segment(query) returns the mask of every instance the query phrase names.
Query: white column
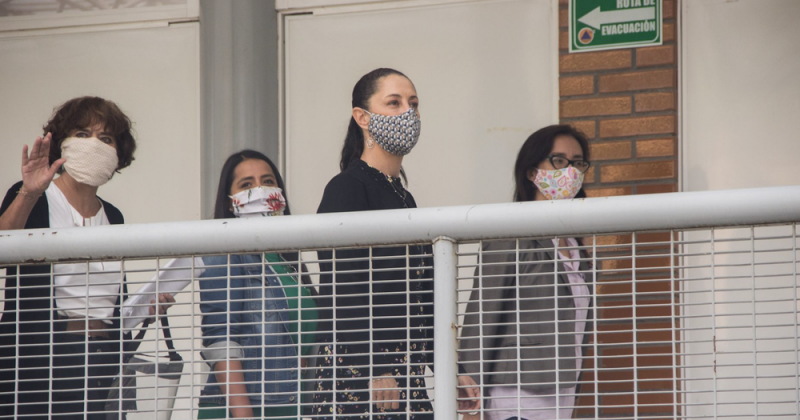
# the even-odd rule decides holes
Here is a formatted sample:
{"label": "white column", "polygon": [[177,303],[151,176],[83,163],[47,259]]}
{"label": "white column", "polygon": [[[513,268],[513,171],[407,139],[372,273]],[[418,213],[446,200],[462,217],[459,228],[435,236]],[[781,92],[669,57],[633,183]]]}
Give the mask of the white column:
{"label": "white column", "polygon": [[446,237],[439,237],[433,242],[434,266],[434,303],[435,313],[434,328],[435,348],[434,352],[435,390],[435,400],[434,413],[437,418],[448,419],[457,419],[457,329],[457,262],[454,239]]}

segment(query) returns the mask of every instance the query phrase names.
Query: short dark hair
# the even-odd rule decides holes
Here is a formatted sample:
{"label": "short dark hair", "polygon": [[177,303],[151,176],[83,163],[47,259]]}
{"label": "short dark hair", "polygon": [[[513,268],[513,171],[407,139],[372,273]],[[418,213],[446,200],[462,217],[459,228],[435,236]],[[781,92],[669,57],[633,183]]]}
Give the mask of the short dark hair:
{"label": "short dark hair", "polygon": [[134,159],[134,152],[136,148],[136,141],[131,131],[132,124],[130,120],[114,102],[99,97],[85,96],[69,100],[56,109],[53,115],[43,128],[44,134],[49,132],[52,136],[49,159],[51,165],[57,160],[61,158],[61,144],[67,138],[72,130],[86,128],[98,124],[102,124],[107,132],[113,135],[116,141],[118,162],[117,171],[130,165]]}
{"label": "short dark hair", "polygon": [[265,161],[271,168],[276,179],[279,188],[283,191],[283,195],[286,202],[285,215],[291,215],[287,193],[283,179],[276,165],[265,155],[259,152],[250,149],[246,149],[239,152],[232,154],[225,162],[221,171],[214,209],[214,219],[221,219],[236,218],[231,209],[231,201],[229,197],[234,179],[234,173],[237,166],[245,160],[252,159]]}
{"label": "short dark hair", "polygon": [[[536,167],[550,155],[556,138],[562,135],[567,135],[575,138],[582,148],[584,159],[590,161],[588,139],[582,132],[570,125],[564,124],[562,125],[550,125],[535,132],[525,141],[518,154],[514,169],[515,190],[514,202],[533,201],[535,197],[536,188],[528,178],[528,171]],[[582,187],[575,197],[581,198],[586,197],[585,191]]]}

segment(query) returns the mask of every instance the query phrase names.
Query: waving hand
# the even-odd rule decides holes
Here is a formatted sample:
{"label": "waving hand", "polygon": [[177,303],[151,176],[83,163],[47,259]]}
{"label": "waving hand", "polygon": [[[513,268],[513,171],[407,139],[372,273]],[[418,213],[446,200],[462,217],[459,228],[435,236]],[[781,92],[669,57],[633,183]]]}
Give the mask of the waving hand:
{"label": "waving hand", "polygon": [[59,159],[51,165],[49,163],[50,146],[52,135],[48,133],[44,138],[38,137],[31,148],[29,155],[27,145],[23,146],[22,165],[23,191],[28,194],[35,195],[39,195],[45,191],[54,177],[55,174],[65,161],[64,158]]}

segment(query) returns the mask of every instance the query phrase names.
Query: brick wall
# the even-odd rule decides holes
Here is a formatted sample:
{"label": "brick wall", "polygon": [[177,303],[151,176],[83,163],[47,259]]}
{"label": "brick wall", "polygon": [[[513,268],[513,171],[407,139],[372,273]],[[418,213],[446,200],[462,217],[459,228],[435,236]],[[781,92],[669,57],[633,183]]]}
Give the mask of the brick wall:
{"label": "brick wall", "polygon": [[[590,138],[592,167],[587,175],[587,193],[590,197],[671,192],[677,191],[677,99],[676,0],[663,0],[664,44],[656,47],[577,53],[568,53],[568,0],[559,0],[560,17],[560,120],[581,129]],[[672,416],[676,382],[672,362],[680,363],[680,358],[673,359],[673,353],[680,348],[672,345],[671,327],[680,327],[671,314],[671,290],[669,263],[669,232],[632,235],[613,235],[597,238],[597,246],[607,246],[596,256],[606,259],[598,266],[603,270],[597,281],[598,352],[601,360],[597,391],[600,401],[595,401],[593,365],[586,366],[580,405],[587,407],[578,411],[579,417],[595,417],[595,403],[601,405],[600,416],[639,418],[643,416]]]}
{"label": "brick wall", "polygon": [[591,140],[593,166],[588,175],[587,195],[600,196],[668,192],[677,191],[677,103],[676,1],[664,0],[664,46],[594,52],[568,53],[567,14],[567,0],[560,0],[560,118],[562,123],[570,123],[583,131]]}

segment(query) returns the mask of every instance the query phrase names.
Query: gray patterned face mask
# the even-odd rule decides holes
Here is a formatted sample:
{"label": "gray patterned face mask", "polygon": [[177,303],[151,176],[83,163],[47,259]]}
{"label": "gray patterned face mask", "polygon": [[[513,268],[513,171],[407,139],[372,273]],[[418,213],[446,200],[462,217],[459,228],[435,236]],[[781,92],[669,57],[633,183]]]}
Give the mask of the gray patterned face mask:
{"label": "gray patterned face mask", "polygon": [[383,149],[392,154],[402,156],[408,154],[418,141],[420,134],[421,122],[416,112],[413,108],[409,108],[409,110],[397,116],[390,116],[375,114],[365,110],[371,116],[368,127],[368,132],[372,137]]}

